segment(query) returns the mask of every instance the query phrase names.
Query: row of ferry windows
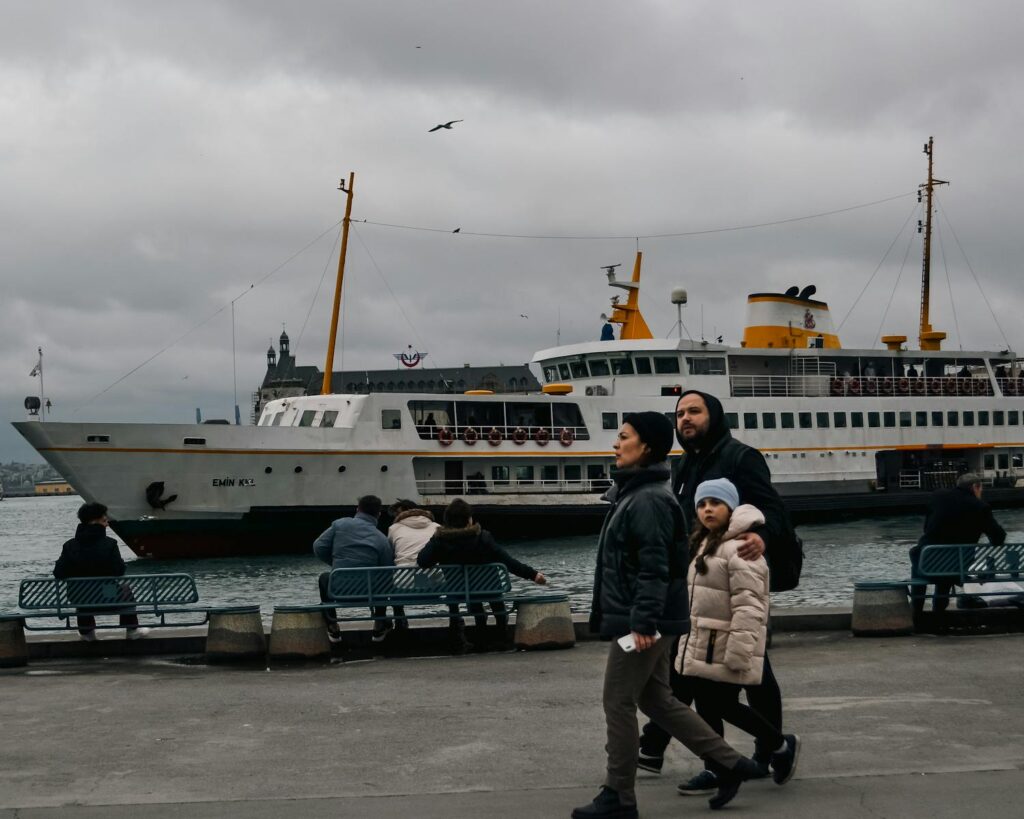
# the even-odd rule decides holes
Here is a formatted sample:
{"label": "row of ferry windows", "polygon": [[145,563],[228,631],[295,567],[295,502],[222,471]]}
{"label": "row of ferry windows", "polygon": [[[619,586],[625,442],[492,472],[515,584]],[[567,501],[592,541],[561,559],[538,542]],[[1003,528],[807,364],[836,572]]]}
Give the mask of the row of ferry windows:
{"label": "row of ferry windows", "polygon": [[579,359],[543,366],[544,379],[547,383],[578,378],[617,376],[623,375],[676,374],[680,373],[680,364],[678,356],[635,356],[631,357]]}
{"label": "row of ferry windows", "polygon": [[1014,426],[1020,423],[1022,415],[1018,410],[929,411],[839,412],[766,412],[724,413],[730,429],[738,429],[741,415],[744,429],[781,429],[844,428],[916,427],[999,426]]}
{"label": "row of ferry windows", "polygon": [[[540,465],[539,470],[533,465],[519,465],[515,466],[495,465],[491,466],[491,481],[494,486],[507,485],[531,484],[536,482],[538,474],[542,484],[553,484],[559,481],[559,465]],[[577,464],[565,464],[562,468],[562,480],[567,483],[582,483],[584,466]],[[606,480],[608,476],[608,466],[602,463],[586,464],[586,480],[591,481],[599,481]]]}

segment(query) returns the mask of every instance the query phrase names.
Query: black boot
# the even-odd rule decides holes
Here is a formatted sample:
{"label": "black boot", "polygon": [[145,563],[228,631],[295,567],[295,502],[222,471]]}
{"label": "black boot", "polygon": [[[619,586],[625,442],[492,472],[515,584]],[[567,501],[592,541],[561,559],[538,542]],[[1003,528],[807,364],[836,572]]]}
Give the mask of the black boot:
{"label": "black boot", "polygon": [[733,799],[739,791],[742,782],[760,777],[760,766],[751,759],[743,757],[731,770],[711,760],[707,760],[708,769],[715,773],[718,778],[718,790],[715,796],[709,800],[709,806],[714,810],[720,809]]}
{"label": "black boot", "polygon": [[455,655],[463,655],[471,651],[474,647],[466,639],[464,622],[460,619],[450,623],[448,630],[448,642],[451,653]]}
{"label": "black boot", "polygon": [[638,819],[638,812],[636,803],[622,800],[620,793],[607,786],[603,786],[597,796],[588,804],[574,809],[571,815],[572,819]]}

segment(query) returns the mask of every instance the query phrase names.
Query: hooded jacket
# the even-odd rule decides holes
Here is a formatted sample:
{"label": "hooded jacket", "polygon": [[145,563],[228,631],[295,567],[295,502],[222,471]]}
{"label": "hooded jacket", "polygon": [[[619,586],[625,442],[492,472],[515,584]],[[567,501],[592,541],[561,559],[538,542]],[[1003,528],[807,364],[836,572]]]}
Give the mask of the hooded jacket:
{"label": "hooded jacket", "polygon": [[672,489],[680,504],[688,531],[692,530],[695,517],[693,498],[697,487],[702,481],[727,477],[737,488],[741,503],[754,506],[763,514],[764,523],[751,527],[750,531],[759,535],[764,540],[767,563],[771,568],[774,552],[792,532],[789,517],[780,497],[771,482],[771,475],[764,457],[758,450],[732,438],[721,403],[715,396],[695,390],[688,390],[681,395],[679,401],[689,393],[701,396],[707,407],[709,415],[709,428],[699,443],[699,449],[684,441],[677,431],[677,439],[684,450],[684,455],[673,463]]}
{"label": "hooded jacket", "polygon": [[77,526],[75,537],[63,545],[62,552],[53,569],[53,574],[58,580],[70,577],[94,577],[121,576],[125,574],[126,568],[116,541],[106,534],[106,527],[100,524],[90,524],[82,523]]}
{"label": "hooded jacket", "polygon": [[416,563],[422,568],[429,568],[435,565],[454,564],[479,565],[490,563],[499,563],[505,565],[509,572],[527,580],[533,580],[538,572],[532,567],[515,559],[499,546],[489,532],[481,528],[479,524],[474,523],[464,528],[452,528],[441,526],[417,556]]}
{"label": "hooded jacket", "polygon": [[[706,573],[698,574],[694,560],[690,563],[688,571],[691,629],[686,639],[680,641],[675,667],[681,674],[745,686],[757,685],[761,682],[766,642],[769,595],[768,567],[763,557],[751,562],[739,557],[737,551],[741,543],[737,536],[764,522],[764,516],[753,506],[744,503],[734,510],[723,540],[712,555],[706,558]],[[696,554],[705,552],[706,537]]]}
{"label": "hooded jacket", "polygon": [[672,495],[669,483],[670,469],[665,461],[650,466],[613,472],[613,485],[603,497],[612,504],[603,524],[599,540],[590,623],[591,630],[606,637],[619,637],[632,632],[649,636],[658,631],[663,635],[685,634],[689,627],[685,575],[686,558],[685,531],[680,509]]}
{"label": "hooded jacket", "polygon": [[411,509],[399,513],[388,530],[387,538],[394,548],[394,562],[396,566],[416,566],[416,557],[440,527],[428,510],[418,509]]}

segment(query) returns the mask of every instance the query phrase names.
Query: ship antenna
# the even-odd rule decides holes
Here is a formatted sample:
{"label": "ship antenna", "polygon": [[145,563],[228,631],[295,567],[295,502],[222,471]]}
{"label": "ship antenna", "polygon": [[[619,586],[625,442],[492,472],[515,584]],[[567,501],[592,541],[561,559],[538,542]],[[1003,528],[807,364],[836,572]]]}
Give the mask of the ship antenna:
{"label": "ship antenna", "polygon": [[340,180],[338,189],[347,194],[345,213],[343,220],[342,240],[338,263],[336,286],[333,303],[330,332],[321,395],[327,395],[331,393],[331,380],[343,281],[354,190],[354,172],[350,172],[347,188],[344,179]]}
{"label": "ship antenna", "polygon": [[935,179],[933,175],[933,138],[929,137],[928,143],[924,144],[924,152],[928,157],[928,177],[927,182],[918,186],[918,202],[922,202],[923,191],[926,206],[924,224],[918,221],[918,232],[924,232],[920,313],[919,344],[921,350],[939,350],[946,334],[940,331],[933,331],[929,321],[930,283],[930,253],[932,230],[933,196],[935,186],[950,184],[946,181]]}

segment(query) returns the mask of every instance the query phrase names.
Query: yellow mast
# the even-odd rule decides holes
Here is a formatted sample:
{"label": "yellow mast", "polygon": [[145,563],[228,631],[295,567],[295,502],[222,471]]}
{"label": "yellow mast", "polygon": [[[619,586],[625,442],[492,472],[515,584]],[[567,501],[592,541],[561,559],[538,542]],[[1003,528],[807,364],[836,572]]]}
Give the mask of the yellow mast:
{"label": "yellow mast", "polygon": [[339,189],[347,194],[346,207],[343,222],[342,241],[339,257],[329,339],[321,395],[327,395],[331,393],[331,382],[343,281],[354,188],[354,172],[350,172],[347,189],[343,179],[339,183]]}
{"label": "yellow mast", "polygon": [[[924,223],[924,241],[922,271],[919,340],[920,350],[941,350],[941,342],[947,337],[944,332],[933,330],[929,322],[930,282],[930,247],[932,231],[933,194],[935,186],[949,184],[945,181],[933,178],[933,138],[929,136],[929,141],[924,147],[924,151],[928,156],[928,177],[927,182],[919,186],[918,200],[920,203],[922,189],[925,194],[926,211]],[[922,225],[919,221],[919,233]]]}
{"label": "yellow mast", "polygon": [[613,310],[609,321],[621,325],[620,340],[635,339],[649,339],[653,337],[639,309],[639,287],[642,256],[642,252],[638,251],[636,255],[632,278],[631,282],[621,282],[615,281],[613,275],[609,276],[611,286],[625,289],[628,293],[627,301],[625,305],[617,303],[617,298],[613,301]]}

